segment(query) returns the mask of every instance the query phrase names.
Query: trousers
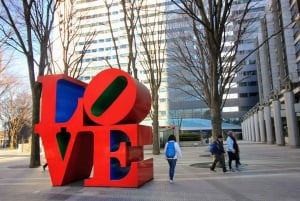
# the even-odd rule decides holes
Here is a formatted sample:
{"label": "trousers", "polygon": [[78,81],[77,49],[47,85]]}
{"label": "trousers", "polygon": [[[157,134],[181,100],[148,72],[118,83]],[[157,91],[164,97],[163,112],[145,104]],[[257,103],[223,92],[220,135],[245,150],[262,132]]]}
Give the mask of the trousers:
{"label": "trousers", "polygon": [[175,170],[177,159],[166,159],[168,160],[169,168],[169,176],[170,180],[173,180],[175,172]]}
{"label": "trousers", "polygon": [[218,162],[220,163],[224,173],[225,171],[226,173],[226,168],[224,154],[215,154],[214,156],[214,160],[212,165],[210,169],[213,170],[215,169],[216,165]]}

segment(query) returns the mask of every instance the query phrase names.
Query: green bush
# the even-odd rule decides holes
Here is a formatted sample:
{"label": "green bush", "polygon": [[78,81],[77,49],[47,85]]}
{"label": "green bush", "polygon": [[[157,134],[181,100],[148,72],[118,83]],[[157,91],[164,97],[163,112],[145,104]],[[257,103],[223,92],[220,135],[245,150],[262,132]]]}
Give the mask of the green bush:
{"label": "green bush", "polygon": [[179,135],[179,140],[182,141],[200,141],[201,139],[201,135],[195,134],[183,133]]}

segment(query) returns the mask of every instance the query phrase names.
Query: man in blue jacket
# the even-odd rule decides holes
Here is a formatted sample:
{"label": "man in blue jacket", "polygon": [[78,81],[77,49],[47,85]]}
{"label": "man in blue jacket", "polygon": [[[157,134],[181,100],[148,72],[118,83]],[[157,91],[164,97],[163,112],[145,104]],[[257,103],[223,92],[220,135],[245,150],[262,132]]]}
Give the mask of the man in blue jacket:
{"label": "man in blue jacket", "polygon": [[214,160],[212,166],[211,165],[210,170],[215,172],[215,168],[217,163],[220,162],[222,168],[224,173],[228,170],[226,170],[225,161],[225,156],[224,158],[225,151],[223,145],[223,139],[222,135],[218,135],[216,140],[212,143],[214,144],[213,146],[212,155],[214,155]]}

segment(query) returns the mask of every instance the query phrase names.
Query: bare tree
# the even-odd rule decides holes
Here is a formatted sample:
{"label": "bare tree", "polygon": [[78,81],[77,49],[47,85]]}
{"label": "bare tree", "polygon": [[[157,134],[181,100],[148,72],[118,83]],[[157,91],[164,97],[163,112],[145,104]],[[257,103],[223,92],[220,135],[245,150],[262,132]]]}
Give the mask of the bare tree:
{"label": "bare tree", "polygon": [[[165,50],[165,42],[163,37],[165,36],[164,29],[162,21],[164,20],[163,15],[159,10],[159,6],[160,4],[153,1],[140,1],[136,0],[130,1],[121,0],[121,3],[123,14],[122,20],[124,24],[125,30],[124,34],[127,39],[128,57],[127,68],[127,72],[133,75],[134,78],[138,79],[138,70],[137,66],[141,66],[144,70],[146,76],[150,86],[152,101],[152,109],[150,115],[152,120],[153,132],[153,154],[160,154],[159,139],[159,127],[158,114],[159,110],[158,103],[159,98],[158,96],[158,92],[161,82],[161,76],[164,64]],[[108,23],[109,29],[111,33],[116,58],[117,66],[120,70],[122,67],[121,60],[119,52],[119,48],[114,31],[114,27],[111,16],[111,9],[114,4],[114,0],[105,0],[104,2],[107,9]],[[112,66],[108,60],[106,60],[109,65]],[[151,7],[147,5],[151,3]]]}
{"label": "bare tree", "polygon": [[30,125],[31,121],[31,98],[29,94],[23,91],[27,90],[20,90],[22,87],[18,84],[14,84],[12,87],[10,84],[10,88],[0,100],[0,108],[1,112],[0,114],[0,118],[4,123],[4,127],[8,134],[9,141],[9,145],[10,149],[16,149],[18,144],[21,140],[21,131],[25,126]]}
{"label": "bare tree", "polygon": [[160,10],[160,4],[152,0],[151,6],[147,5],[143,6],[142,12],[143,18],[139,17],[139,21],[140,27],[139,35],[141,40],[140,55],[141,65],[143,68],[150,86],[152,102],[152,107],[151,111],[150,116],[152,120],[153,134],[153,154],[160,154],[160,150],[159,139],[160,141],[159,132],[159,89],[161,84],[162,78],[162,72],[164,68],[165,56],[166,41],[164,39],[166,30],[162,22],[164,21],[164,14]]}
{"label": "bare tree", "polygon": [[[138,79],[137,61],[138,49],[137,39],[136,36],[138,35],[137,30],[140,14],[141,9],[144,2],[143,0],[134,0],[130,1],[122,0],[119,3],[121,4],[123,13],[123,17],[122,22],[124,23],[125,31],[124,35],[125,35],[127,39],[128,57],[127,68],[127,72],[131,74],[135,79]],[[118,68],[121,69],[122,65],[120,62],[120,55],[118,51],[118,46],[115,35],[114,31],[114,27],[112,22],[110,10],[112,6],[116,1],[112,0],[104,0],[105,5],[107,9],[108,23],[111,34],[114,47],[117,63]],[[108,60],[105,61],[111,66]]]}
{"label": "bare tree", "polygon": [[[184,0],[176,1],[171,1],[182,10],[179,14],[188,19],[186,22],[190,25],[191,31],[182,31],[176,37],[174,41],[174,46],[177,50],[172,53],[181,70],[174,73],[174,77],[190,88],[183,90],[189,94],[205,102],[211,112],[212,130],[213,137],[217,134],[221,133],[222,129],[221,125],[222,121],[222,109],[225,103],[225,99],[235,75],[241,68],[240,62],[235,62],[239,43],[245,36],[249,23],[246,19],[250,8],[250,0],[245,3],[243,10],[241,8],[240,12],[232,13],[233,0],[211,0],[188,1]],[[234,33],[229,36],[228,33]]]}
{"label": "bare tree", "polygon": [[[83,74],[87,66],[83,66],[83,62],[82,62],[88,51],[88,49],[92,43],[95,37],[96,31],[92,30],[82,23],[82,19],[86,16],[81,15],[81,12],[76,9],[75,0],[71,0],[67,1],[58,1],[56,12],[55,16],[56,16],[55,32],[56,34],[54,39],[51,43],[52,48],[49,49],[52,60],[49,62],[55,66],[49,69],[54,73],[57,69],[64,74],[74,78],[77,78]],[[54,54],[55,52],[58,58],[55,58]],[[82,31],[85,29],[87,31]],[[55,43],[55,46],[52,45]]]}
{"label": "bare tree", "polygon": [[[24,0],[20,1],[6,0],[1,0],[1,8],[0,21],[2,25],[0,29],[3,35],[8,37],[9,39],[5,44],[13,48],[24,55],[27,62],[32,99],[32,127],[39,122],[41,89],[41,84],[37,82],[36,77],[45,75],[45,70],[48,64],[48,52],[50,36],[53,24],[54,13],[57,1],[53,0],[41,0],[37,1],[33,0]],[[31,155],[29,167],[40,167],[40,159],[39,136],[33,133],[32,132],[31,143]]]}
{"label": "bare tree", "polygon": [[12,55],[10,54],[6,54],[6,57],[4,58],[3,52],[9,52],[4,48],[4,44],[7,40],[6,36],[2,38],[0,38],[0,98],[9,88],[9,86],[15,82],[15,79],[8,75],[7,72],[9,68],[12,59]]}
{"label": "bare tree", "polygon": [[15,83],[15,79],[8,75],[2,72],[1,71],[1,67],[0,70],[0,98],[5,95],[5,94],[9,89],[11,86],[12,85]]}
{"label": "bare tree", "polygon": [[9,55],[8,59],[5,59],[5,64],[0,66],[0,119],[3,124],[2,125],[7,132],[9,140],[9,148],[13,149],[17,148],[17,145],[22,136],[20,131],[26,126],[24,125],[29,125],[31,121],[31,103],[29,94],[26,91],[23,86],[15,76],[7,71],[10,66],[9,62],[11,61],[11,56]]}
{"label": "bare tree", "polygon": [[7,89],[9,85],[8,84],[6,78],[4,74],[6,66],[4,65],[2,65],[2,55],[0,51],[0,99],[1,97]]}

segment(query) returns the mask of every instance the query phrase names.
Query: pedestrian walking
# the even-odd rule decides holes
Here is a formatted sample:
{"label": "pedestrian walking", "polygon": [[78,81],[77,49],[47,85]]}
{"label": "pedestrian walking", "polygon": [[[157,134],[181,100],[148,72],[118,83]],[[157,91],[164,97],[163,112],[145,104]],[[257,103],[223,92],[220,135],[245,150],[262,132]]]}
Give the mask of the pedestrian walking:
{"label": "pedestrian walking", "polygon": [[40,138],[40,149],[41,157],[42,161],[41,159],[43,166],[42,164],[43,170],[44,171],[45,171],[48,165],[45,154],[45,152],[42,141]]}
{"label": "pedestrian walking", "polygon": [[223,144],[223,137],[222,135],[218,135],[216,140],[214,141],[210,147],[210,151],[213,156],[214,156],[214,160],[212,166],[211,165],[210,170],[215,172],[215,168],[217,163],[219,162],[221,165],[222,169],[224,173],[228,170],[226,170],[225,159],[225,152]]}
{"label": "pedestrian walking", "polygon": [[240,161],[239,154],[239,147],[234,136],[233,135],[232,131],[229,131],[227,135],[228,135],[226,140],[227,144],[227,149],[226,149],[228,156],[228,162],[229,170],[233,172],[234,172],[234,169],[232,167],[232,161],[235,160],[236,171],[237,170],[239,170]]}
{"label": "pedestrian walking", "polygon": [[172,183],[174,183],[173,182],[177,160],[178,157],[182,157],[182,152],[180,146],[176,141],[176,137],[173,134],[168,137],[168,140],[165,145],[164,150],[165,155],[167,162],[168,160],[169,168],[169,182]]}

